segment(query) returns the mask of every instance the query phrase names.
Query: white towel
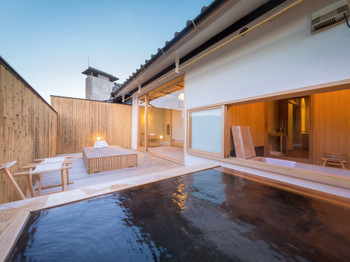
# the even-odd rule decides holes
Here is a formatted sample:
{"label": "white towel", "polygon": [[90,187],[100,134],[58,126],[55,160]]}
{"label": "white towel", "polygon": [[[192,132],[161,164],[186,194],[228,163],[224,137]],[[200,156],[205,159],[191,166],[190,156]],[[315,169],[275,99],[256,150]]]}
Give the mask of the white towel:
{"label": "white towel", "polygon": [[63,162],[65,161],[65,157],[53,157],[51,158],[46,158],[39,164],[46,163],[44,164],[51,163]]}
{"label": "white towel", "polygon": [[282,160],[278,159],[270,158],[266,158],[266,163],[277,165],[288,167],[295,167],[296,163],[295,161]]}
{"label": "white towel", "polygon": [[55,171],[60,171],[61,167],[62,167],[62,163],[60,162],[61,163],[57,163],[41,164],[37,165],[35,169],[32,171],[30,172],[33,174],[37,174],[50,172]]}

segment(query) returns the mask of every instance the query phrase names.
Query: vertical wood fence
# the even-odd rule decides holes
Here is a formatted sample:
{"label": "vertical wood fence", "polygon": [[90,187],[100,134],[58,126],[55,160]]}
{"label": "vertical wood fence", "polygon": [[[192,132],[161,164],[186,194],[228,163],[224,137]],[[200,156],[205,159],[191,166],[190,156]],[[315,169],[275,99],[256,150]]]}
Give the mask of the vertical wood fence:
{"label": "vertical wood fence", "polygon": [[[4,60],[0,56],[0,164],[12,161],[17,159],[17,164],[11,170],[11,172],[22,171],[21,167],[31,162],[36,158],[56,156],[57,125],[57,114],[54,110],[25,80]],[[12,186],[4,175],[0,172],[0,203],[13,201],[18,199]],[[27,183],[24,177],[18,177],[16,180],[23,191],[26,192]]]}
{"label": "vertical wood fence", "polygon": [[77,153],[82,152],[82,147],[92,147],[96,141],[97,137],[101,137],[102,140],[106,140],[109,145],[117,145],[126,148],[131,148],[132,107],[128,105],[115,104],[111,103],[64,97],[55,96],[51,96],[51,104],[58,114],[57,154],[72,153]]}

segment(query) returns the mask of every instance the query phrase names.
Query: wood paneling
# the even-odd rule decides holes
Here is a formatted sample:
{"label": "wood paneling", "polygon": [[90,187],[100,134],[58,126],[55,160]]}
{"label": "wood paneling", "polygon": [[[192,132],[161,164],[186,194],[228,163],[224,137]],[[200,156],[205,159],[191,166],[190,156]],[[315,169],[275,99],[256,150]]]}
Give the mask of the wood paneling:
{"label": "wood paneling", "polygon": [[321,158],[325,152],[330,152],[346,154],[347,160],[346,168],[350,169],[350,89],[345,90],[312,95],[311,99],[311,115],[313,131],[313,148],[314,146],[313,161],[316,164],[322,164]]}
{"label": "wood paneling", "polygon": [[165,144],[170,145],[170,141],[171,135],[167,135],[167,125],[171,125],[171,111],[173,111],[168,109],[158,108],[148,107],[148,129],[149,135],[153,134],[158,135],[158,136],[162,134],[163,138],[160,142],[167,143]]}
{"label": "wood paneling", "polygon": [[[22,171],[21,167],[30,163],[36,158],[52,157],[56,155],[57,118],[57,114],[28,84],[5,62],[1,60],[0,69],[0,164],[12,161],[17,159],[17,164],[9,171],[13,172]],[[5,176],[1,172],[0,177],[0,203],[19,200],[12,186]],[[16,180],[23,192],[26,192],[27,183],[25,177],[16,177]]]}
{"label": "wood paneling", "polygon": [[[256,103],[241,105],[234,105],[228,106],[227,115],[228,123],[228,127],[235,126],[249,126],[250,128],[253,143],[255,147],[260,146],[264,146],[265,132],[265,102]],[[232,139],[230,139],[230,148],[233,149]]]}
{"label": "wood paneling", "polygon": [[183,111],[181,110],[172,110],[172,139],[179,140],[184,140],[184,126]]}
{"label": "wood paneling", "polygon": [[184,146],[184,140],[175,139],[171,139],[171,146],[178,147],[179,147],[183,148]]}
{"label": "wood paneling", "polygon": [[249,126],[231,126],[231,130],[234,143],[235,153],[236,153],[236,157],[240,158],[249,159],[256,157],[256,153],[254,145],[252,142],[251,134]]}
{"label": "wood paneling", "polygon": [[128,105],[124,105],[73,98],[51,96],[51,104],[58,114],[57,152],[57,154],[72,153],[82,152],[82,147],[92,147],[96,141],[97,137],[101,137],[102,140],[106,140],[109,145],[115,145],[127,148],[131,148],[132,107]]}

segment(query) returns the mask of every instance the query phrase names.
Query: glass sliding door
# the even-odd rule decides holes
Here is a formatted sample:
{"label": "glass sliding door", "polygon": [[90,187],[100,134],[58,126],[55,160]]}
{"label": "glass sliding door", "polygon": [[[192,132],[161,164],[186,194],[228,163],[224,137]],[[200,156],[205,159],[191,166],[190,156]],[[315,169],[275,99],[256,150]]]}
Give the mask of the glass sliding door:
{"label": "glass sliding door", "polygon": [[148,97],[144,96],[140,98],[138,98],[138,149],[141,150],[146,151],[147,147],[146,135],[147,133],[147,124],[146,126],[147,120],[147,98]]}
{"label": "glass sliding door", "polygon": [[184,83],[182,79],[180,82],[174,83],[169,83],[169,84],[156,89],[148,93],[148,146],[147,151],[182,162],[184,159],[183,144],[184,146],[184,115],[183,111],[184,103]]}

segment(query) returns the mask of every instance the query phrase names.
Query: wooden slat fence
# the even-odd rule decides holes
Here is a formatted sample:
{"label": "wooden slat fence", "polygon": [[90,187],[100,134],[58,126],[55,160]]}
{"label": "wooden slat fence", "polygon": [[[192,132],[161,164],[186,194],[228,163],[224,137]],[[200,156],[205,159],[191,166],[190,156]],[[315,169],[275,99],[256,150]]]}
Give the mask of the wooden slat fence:
{"label": "wooden slat fence", "polygon": [[82,152],[82,147],[92,147],[96,141],[97,137],[101,137],[102,140],[106,140],[109,145],[115,145],[126,148],[131,148],[132,120],[132,107],[128,105],[115,104],[111,103],[64,97],[55,96],[51,96],[51,104],[58,114],[57,154],[72,153],[77,153]]}
{"label": "wooden slat fence", "polygon": [[[32,163],[35,158],[51,157],[56,155],[57,118],[57,114],[53,109],[7,62],[0,57],[0,164],[12,161],[17,159],[17,164],[11,168],[11,172],[21,171],[21,167],[29,163]],[[18,199],[12,186],[4,175],[0,172],[0,203],[13,201]],[[25,193],[27,184],[24,177],[15,178],[21,188]]]}

